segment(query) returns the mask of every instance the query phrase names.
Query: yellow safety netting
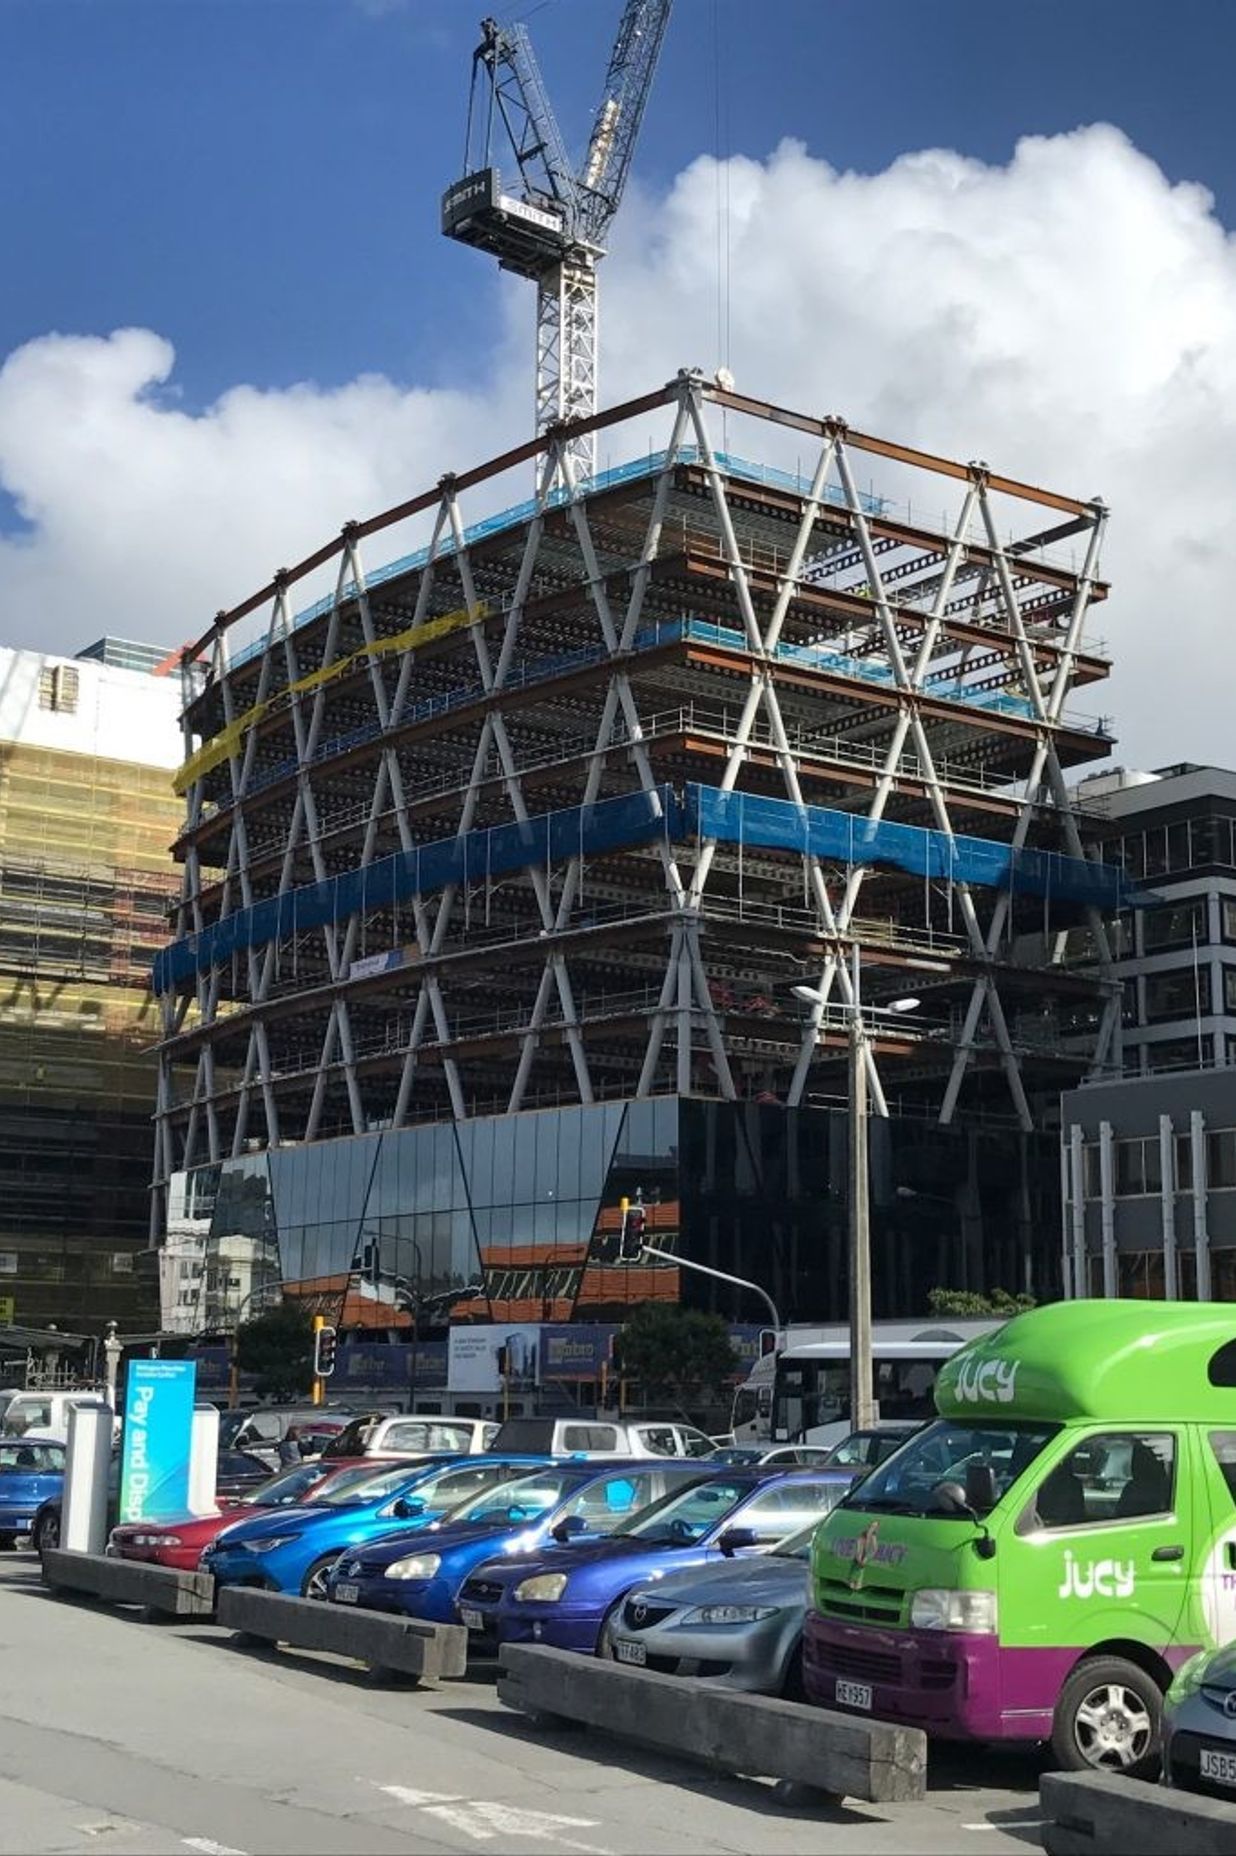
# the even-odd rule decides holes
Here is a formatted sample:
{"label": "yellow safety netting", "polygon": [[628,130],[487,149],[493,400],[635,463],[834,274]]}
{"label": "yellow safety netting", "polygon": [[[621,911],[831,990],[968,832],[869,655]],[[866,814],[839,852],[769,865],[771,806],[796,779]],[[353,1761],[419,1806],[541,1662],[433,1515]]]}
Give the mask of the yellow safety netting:
{"label": "yellow safety netting", "polygon": [[417,648],[452,632],[488,618],[493,608],[483,601],[472,607],[458,609],[360,647],[356,651],[292,682],[272,698],[254,705],[219,731],[182,764],[173,777],[173,789],[180,795],[195,781],[235,753],[248,732],[269,713],[276,712],[295,695],[312,691],[345,675],[357,662]]}

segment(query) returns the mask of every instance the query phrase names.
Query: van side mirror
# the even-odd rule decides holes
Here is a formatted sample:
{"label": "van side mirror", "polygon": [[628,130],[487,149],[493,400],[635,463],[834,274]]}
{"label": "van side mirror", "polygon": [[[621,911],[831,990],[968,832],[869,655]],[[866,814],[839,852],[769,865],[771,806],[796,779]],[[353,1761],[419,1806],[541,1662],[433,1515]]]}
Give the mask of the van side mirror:
{"label": "van side mirror", "polygon": [[586,1523],[582,1515],[567,1515],[555,1524],[551,1531],[551,1537],[560,1544],[566,1544],[572,1539],[586,1532]]}
{"label": "van side mirror", "polygon": [[726,1529],[719,1538],[717,1544],[721,1553],[728,1558],[740,1551],[752,1548],[760,1544],[760,1539],[753,1528],[742,1526],[735,1526]]}
{"label": "van side mirror", "polygon": [[999,1495],[993,1468],[989,1463],[972,1462],[966,1465],[964,1494],[966,1505],[977,1514],[989,1513],[996,1505]]}

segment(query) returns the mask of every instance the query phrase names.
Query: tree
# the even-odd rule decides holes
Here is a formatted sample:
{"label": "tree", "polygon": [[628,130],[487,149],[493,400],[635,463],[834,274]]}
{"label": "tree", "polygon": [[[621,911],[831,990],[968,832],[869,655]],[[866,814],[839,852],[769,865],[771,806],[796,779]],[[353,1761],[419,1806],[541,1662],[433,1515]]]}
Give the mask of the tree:
{"label": "tree", "polygon": [[670,1304],[647,1302],[639,1305],[615,1338],[616,1361],[622,1377],[639,1385],[648,1402],[670,1402],[682,1406],[721,1400],[739,1365],[725,1321],[719,1316]]}
{"label": "tree", "polygon": [[256,1375],[257,1395],[286,1399],[306,1394],[313,1384],[313,1333],[311,1316],[296,1302],[285,1302],[241,1324],[236,1335],[236,1356],[239,1370]]}
{"label": "tree", "polygon": [[1013,1295],[998,1286],[988,1293],[942,1288],[933,1289],[928,1296],[929,1309],[932,1316],[959,1318],[992,1316],[1007,1319],[1034,1308],[1037,1300],[1029,1293],[1023,1292]]}

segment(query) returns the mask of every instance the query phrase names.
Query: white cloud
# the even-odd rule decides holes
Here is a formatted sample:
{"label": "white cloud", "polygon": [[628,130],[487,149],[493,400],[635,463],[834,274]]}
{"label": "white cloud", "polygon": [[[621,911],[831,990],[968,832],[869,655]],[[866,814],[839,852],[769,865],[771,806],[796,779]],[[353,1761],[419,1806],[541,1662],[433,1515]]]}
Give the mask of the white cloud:
{"label": "white cloud", "polygon": [[[1148,763],[1189,755],[1229,760],[1228,589],[1236,572],[1236,254],[1201,187],[1172,185],[1114,129],[1024,140],[1007,167],[988,167],[943,150],[907,155],[877,176],[842,175],[788,143],[763,163],[738,158],[728,165],[731,365],[742,388],[953,454],[1084,496],[1101,493],[1114,508],[1106,565],[1116,589],[1100,621],[1119,665],[1110,691],[1086,694],[1118,717],[1122,759]],[[6,640],[74,645],[105,628],[173,643],[336,529],[522,437],[529,390],[531,291],[512,284],[504,296],[500,384],[472,379],[457,391],[406,391],[377,376],[334,390],[236,388],[198,416],[177,407],[170,345],[148,330],[122,330],[105,339],[49,335],[13,353],[0,374],[0,479],[31,526],[26,535],[0,540],[0,608]],[[716,167],[703,158],[682,174],[666,201],[630,198],[603,279],[603,382],[609,401],[669,377],[683,363],[717,364]]]}

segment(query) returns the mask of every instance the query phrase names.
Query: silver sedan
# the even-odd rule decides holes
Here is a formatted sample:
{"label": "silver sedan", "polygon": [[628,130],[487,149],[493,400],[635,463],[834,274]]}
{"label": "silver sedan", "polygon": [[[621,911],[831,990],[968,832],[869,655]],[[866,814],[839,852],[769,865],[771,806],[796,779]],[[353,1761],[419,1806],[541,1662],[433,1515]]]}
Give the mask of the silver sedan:
{"label": "silver sedan", "polygon": [[796,1697],[801,1693],[801,1643],[809,1592],[809,1554],[817,1520],[768,1553],[689,1568],[633,1589],[621,1607],[611,1632],[608,1652],[620,1662],[660,1672],[698,1677],[723,1687],[749,1692]]}

